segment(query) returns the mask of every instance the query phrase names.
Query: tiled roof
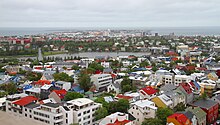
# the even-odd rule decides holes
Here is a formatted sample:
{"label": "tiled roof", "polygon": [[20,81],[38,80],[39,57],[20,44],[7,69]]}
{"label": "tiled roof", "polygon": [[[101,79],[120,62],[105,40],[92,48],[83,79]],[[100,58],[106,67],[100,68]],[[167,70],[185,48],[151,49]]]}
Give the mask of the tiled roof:
{"label": "tiled roof", "polygon": [[155,94],[157,91],[153,88],[149,86],[146,87],[141,89],[142,90],[149,95]]}
{"label": "tiled roof", "polygon": [[24,106],[31,103],[32,102],[37,101],[35,100],[39,100],[35,97],[33,96],[28,96],[24,97],[12,103],[14,104],[22,106]]}
{"label": "tiled roof", "polygon": [[47,80],[39,80],[36,82],[33,83],[39,85],[43,86],[45,84],[49,84],[47,85],[51,84],[51,81]]}

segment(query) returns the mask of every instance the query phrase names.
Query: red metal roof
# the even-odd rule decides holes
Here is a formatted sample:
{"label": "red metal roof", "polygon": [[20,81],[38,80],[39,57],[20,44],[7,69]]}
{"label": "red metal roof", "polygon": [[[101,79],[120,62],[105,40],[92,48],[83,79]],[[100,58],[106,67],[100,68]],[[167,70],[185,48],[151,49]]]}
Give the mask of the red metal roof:
{"label": "red metal roof", "polygon": [[180,113],[175,113],[172,115],[168,116],[168,118],[173,118],[177,120],[181,125],[186,125],[184,124],[188,121],[190,121],[184,114]]}
{"label": "red metal roof", "polygon": [[182,86],[185,91],[189,94],[193,93],[192,92],[192,89],[191,89],[189,84],[187,83],[181,83],[180,86]]}
{"label": "red metal roof", "polygon": [[121,94],[118,94],[116,97],[120,99],[124,99],[128,100],[134,97],[129,96],[125,96]]}
{"label": "red metal roof", "polygon": [[128,120],[124,119],[126,120],[120,121],[116,120],[114,123],[110,123],[106,125],[124,125],[132,121]]}
{"label": "red metal roof", "polygon": [[47,80],[38,80],[38,81],[33,84],[35,84],[43,86],[43,85],[48,84],[48,85],[51,84],[51,81]]}
{"label": "red metal roof", "polygon": [[56,90],[52,91],[55,92],[62,100],[64,98],[67,92],[65,89],[61,89],[63,90]]}
{"label": "red metal roof", "polygon": [[24,106],[28,104],[37,100],[38,100],[36,97],[32,96],[28,96],[24,97],[12,103],[14,104],[22,106]]}
{"label": "red metal roof", "polygon": [[158,91],[156,90],[150,86],[147,86],[147,87],[140,89],[142,90],[149,95],[150,95],[154,94]]}

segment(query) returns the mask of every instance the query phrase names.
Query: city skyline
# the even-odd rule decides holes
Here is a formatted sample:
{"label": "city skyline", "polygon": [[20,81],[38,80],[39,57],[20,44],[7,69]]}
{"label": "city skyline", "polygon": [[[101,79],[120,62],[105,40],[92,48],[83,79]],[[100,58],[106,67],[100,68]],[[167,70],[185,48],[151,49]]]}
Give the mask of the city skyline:
{"label": "city skyline", "polygon": [[218,8],[220,1],[215,0],[211,0],[208,2],[205,0],[193,0],[195,1],[187,0],[135,0],[137,1],[129,0],[122,0],[118,1],[114,0],[109,1],[105,0],[73,0],[75,1],[67,0],[64,1],[60,0],[46,0],[42,1],[38,0],[2,0],[0,4],[0,14],[2,15],[0,19],[0,27],[181,27],[204,26],[219,26],[220,14],[218,17],[218,13],[220,13],[220,8]]}

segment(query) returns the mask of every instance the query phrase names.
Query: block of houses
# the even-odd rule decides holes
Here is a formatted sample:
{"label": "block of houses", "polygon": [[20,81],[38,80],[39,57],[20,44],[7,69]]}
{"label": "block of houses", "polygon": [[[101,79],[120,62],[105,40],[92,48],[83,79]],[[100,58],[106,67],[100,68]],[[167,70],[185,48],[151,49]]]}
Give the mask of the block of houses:
{"label": "block of houses", "polygon": [[180,92],[177,90],[172,90],[174,91],[165,92],[164,94],[171,99],[173,103],[173,107],[174,107],[180,103],[186,104],[185,99],[186,101],[185,96],[182,92]]}
{"label": "block of houses", "polygon": [[42,76],[40,80],[45,80],[54,81],[53,73],[54,75],[55,71],[54,71],[44,71]]}
{"label": "block of houses", "polygon": [[167,124],[169,125],[173,124],[171,125],[192,125],[192,121],[191,123],[190,119],[186,118],[188,117],[186,116],[182,113],[175,113],[167,117]]}
{"label": "block of houses", "polygon": [[219,80],[218,79],[218,74],[217,76],[215,72],[212,72],[207,75],[208,79],[215,81]]}
{"label": "block of houses", "polygon": [[216,102],[210,99],[203,99],[196,101],[190,104],[195,107],[196,105],[196,107],[200,107],[205,113],[206,111],[206,123],[209,124],[214,123],[218,118],[218,110],[219,104]]}
{"label": "block of houses", "polygon": [[157,91],[157,90],[149,86],[146,87],[141,89],[140,88],[139,92],[142,98],[145,99],[151,99],[155,97],[156,97]]}
{"label": "block of houses", "polygon": [[138,125],[142,123],[145,119],[150,118],[155,118],[157,109],[157,107],[156,107],[154,102],[146,100],[141,100],[137,101],[133,103],[131,103],[130,109],[127,111],[136,118],[135,123],[135,124],[139,124]]}
{"label": "block of houses", "polygon": [[171,108],[172,110],[173,106],[173,101],[170,99],[172,98],[170,98],[164,94],[162,94],[160,95],[155,97],[150,100],[153,101],[156,105],[158,107],[167,108]]}
{"label": "block of houses", "polygon": [[181,83],[179,87],[177,88],[177,92],[178,91],[184,94],[185,98],[185,102],[188,103],[192,102],[194,98],[194,96],[191,88],[189,84],[187,83]]}
{"label": "block of houses", "polygon": [[197,123],[197,125],[206,125],[206,112],[204,112],[201,108],[197,107],[189,107],[185,110],[188,111],[192,112],[196,117]]}
{"label": "block of houses", "polygon": [[132,115],[124,113],[118,112],[115,113],[110,115],[109,115],[102,119],[99,123],[99,125],[135,125],[135,119]]}

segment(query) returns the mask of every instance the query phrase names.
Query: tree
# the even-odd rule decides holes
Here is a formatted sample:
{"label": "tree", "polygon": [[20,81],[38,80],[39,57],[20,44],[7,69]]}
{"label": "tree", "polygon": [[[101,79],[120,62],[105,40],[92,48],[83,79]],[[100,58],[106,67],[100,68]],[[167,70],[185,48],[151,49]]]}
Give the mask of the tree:
{"label": "tree", "polygon": [[0,86],[0,90],[4,90],[6,93],[12,95],[10,94],[15,94],[17,92],[17,88],[15,84],[13,83],[9,83],[7,84],[3,84]]}
{"label": "tree", "polygon": [[161,120],[164,125],[166,124],[167,118],[169,116],[174,113],[171,109],[167,108],[161,108],[159,107],[156,113],[157,118]]}
{"label": "tree", "polygon": [[91,87],[92,85],[90,77],[85,71],[81,71],[79,78],[79,84],[82,89],[84,89],[84,91],[88,91]]}
{"label": "tree", "polygon": [[67,93],[64,98],[65,101],[68,101],[79,98],[83,98],[83,95],[79,93],[75,92],[67,92]]}
{"label": "tree", "polygon": [[156,72],[157,71],[157,67],[154,66],[152,69],[152,71]]}
{"label": "tree", "polygon": [[99,97],[95,99],[96,104],[97,103],[101,103],[103,107],[106,107],[104,108],[109,109],[109,103],[105,101],[106,100],[102,97]]}
{"label": "tree", "polygon": [[180,111],[184,111],[186,108],[185,104],[181,102],[182,103],[178,103],[173,109],[174,112]]}
{"label": "tree", "polygon": [[149,63],[146,61],[144,61],[140,63],[140,67],[144,67],[149,66]]}
{"label": "tree", "polygon": [[96,70],[94,71],[98,70],[103,71],[104,67],[99,64],[95,62],[94,62],[90,64],[89,63],[89,68]]}
{"label": "tree", "polygon": [[161,120],[156,118],[148,118],[150,119],[145,119],[142,123],[141,125],[163,125]]}
{"label": "tree", "polygon": [[75,63],[72,67],[73,70],[79,70],[81,68],[77,65]]}
{"label": "tree", "polygon": [[54,80],[57,81],[61,81],[72,82],[73,80],[74,79],[67,74],[63,72],[61,73],[57,73],[53,74]]}
{"label": "tree", "polygon": [[135,86],[132,84],[130,79],[126,78],[125,77],[121,83],[122,92],[126,92],[134,90],[136,90],[136,86]]}
{"label": "tree", "polygon": [[37,81],[41,79],[42,75],[41,73],[37,73],[31,72],[30,71],[26,73],[28,74],[26,75],[28,80],[31,81]]}
{"label": "tree", "polygon": [[129,107],[129,101],[124,99],[120,99],[119,101],[115,102],[110,102],[109,105],[109,110],[108,108],[109,112],[110,113],[120,112],[127,113],[127,111]]}
{"label": "tree", "polygon": [[106,108],[104,107],[100,108],[95,112],[95,120],[99,120],[107,116],[108,114],[108,112]]}

